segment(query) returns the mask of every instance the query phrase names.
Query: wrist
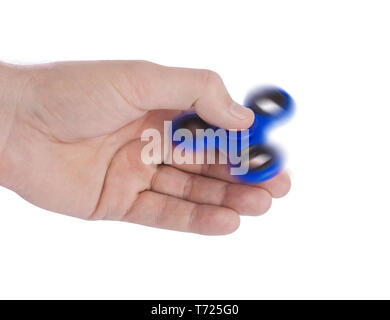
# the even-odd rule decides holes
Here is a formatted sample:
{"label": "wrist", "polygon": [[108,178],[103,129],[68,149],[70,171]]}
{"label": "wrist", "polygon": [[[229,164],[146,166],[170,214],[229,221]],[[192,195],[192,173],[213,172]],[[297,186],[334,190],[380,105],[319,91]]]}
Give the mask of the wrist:
{"label": "wrist", "polygon": [[15,126],[16,118],[16,113],[18,105],[20,102],[21,91],[23,80],[21,82],[23,70],[15,66],[5,64],[0,62],[0,185],[6,185],[6,180],[11,170],[11,165],[8,159],[7,153],[9,148],[8,144],[9,144],[10,137]]}

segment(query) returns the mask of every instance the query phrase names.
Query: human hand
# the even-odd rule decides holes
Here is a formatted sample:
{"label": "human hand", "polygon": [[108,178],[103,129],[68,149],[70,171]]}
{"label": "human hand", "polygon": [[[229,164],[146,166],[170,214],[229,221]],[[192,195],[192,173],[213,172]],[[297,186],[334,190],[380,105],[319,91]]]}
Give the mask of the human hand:
{"label": "human hand", "polygon": [[234,231],[239,225],[239,214],[258,215],[264,213],[271,206],[271,199],[285,195],[290,187],[290,180],[285,172],[264,183],[249,186],[235,183],[224,165],[147,165],[142,162],[140,155],[143,145],[140,138],[144,129],[155,128],[163,132],[163,120],[171,120],[181,112],[193,108],[206,122],[228,129],[246,129],[252,124],[254,115],[250,110],[234,103],[219,76],[212,71],[178,68],[170,68],[143,61],[98,61],[94,62],[68,62],[22,67],[0,65],[0,153],[0,184],[16,192],[28,201],[47,210],[85,219],[101,219],[126,221],[150,226],[204,234],[226,234]]}

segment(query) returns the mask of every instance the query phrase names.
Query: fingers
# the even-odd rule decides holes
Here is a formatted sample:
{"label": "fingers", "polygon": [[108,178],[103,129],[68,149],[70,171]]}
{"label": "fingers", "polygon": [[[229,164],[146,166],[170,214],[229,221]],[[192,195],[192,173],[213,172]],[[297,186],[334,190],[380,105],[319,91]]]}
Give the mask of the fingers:
{"label": "fingers", "polygon": [[246,129],[253,123],[254,115],[252,111],[234,102],[227,91],[223,81],[217,73],[207,70],[180,68],[167,67],[147,62],[139,62],[131,67],[131,72],[135,73],[135,80],[134,85],[137,91],[137,96],[139,100],[139,108],[148,110],[155,109],[164,109],[187,110],[193,107],[202,119],[211,124],[227,129]]}
{"label": "fingers", "polygon": [[232,233],[238,228],[240,221],[239,215],[234,210],[227,208],[210,205],[203,205],[194,203],[166,195],[150,191],[144,191],[139,196],[129,212],[124,216],[123,221],[141,224],[148,226],[180,231],[197,233],[207,235],[222,235]]}
{"label": "fingers", "polygon": [[230,208],[241,214],[248,215],[257,215],[265,213],[271,206],[272,199],[270,194],[264,189],[245,185],[233,184],[219,180],[194,174],[190,174],[169,166],[160,166],[154,176],[151,186],[152,190],[157,192],[166,194],[196,203],[207,204],[226,207]]}
{"label": "fingers", "polygon": [[[205,164],[173,164],[173,166],[183,171],[198,174],[207,177],[217,178],[218,179],[233,183],[238,183],[238,180],[234,176],[230,175],[228,167],[226,165],[218,164],[209,165]],[[262,188],[266,190],[271,194],[273,198],[279,198],[285,196],[289,192],[291,185],[291,181],[289,176],[287,172],[283,171],[281,173],[269,180],[252,186],[258,187]]]}
{"label": "fingers", "polygon": [[291,187],[291,181],[290,177],[286,171],[284,171],[279,174],[273,178],[262,183],[258,185],[267,190],[271,193],[273,198],[280,198],[286,195],[289,191]]}

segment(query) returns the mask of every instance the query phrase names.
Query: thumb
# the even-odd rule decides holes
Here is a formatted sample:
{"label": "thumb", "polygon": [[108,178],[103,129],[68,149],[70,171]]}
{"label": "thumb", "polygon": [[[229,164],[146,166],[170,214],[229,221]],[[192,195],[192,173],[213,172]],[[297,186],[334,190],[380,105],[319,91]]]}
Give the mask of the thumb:
{"label": "thumb", "polygon": [[136,73],[135,77],[136,81],[135,86],[143,89],[137,90],[139,98],[139,108],[145,110],[164,109],[187,110],[194,108],[195,110],[202,119],[210,124],[226,129],[246,129],[254,122],[254,115],[253,111],[235,102],[230,96],[220,76],[216,73],[209,70],[180,68],[167,67],[148,62],[139,61],[132,69],[132,74]]}

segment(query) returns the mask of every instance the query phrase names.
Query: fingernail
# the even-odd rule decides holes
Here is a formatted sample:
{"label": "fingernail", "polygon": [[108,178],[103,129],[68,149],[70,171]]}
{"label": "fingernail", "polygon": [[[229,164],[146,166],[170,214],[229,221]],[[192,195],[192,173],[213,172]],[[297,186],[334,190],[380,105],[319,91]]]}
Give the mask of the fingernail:
{"label": "fingernail", "polygon": [[231,105],[230,110],[231,114],[235,117],[241,120],[251,117],[253,112],[248,108],[244,107],[239,104],[235,102]]}

